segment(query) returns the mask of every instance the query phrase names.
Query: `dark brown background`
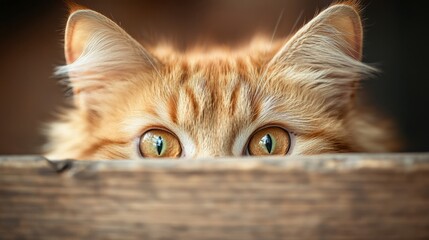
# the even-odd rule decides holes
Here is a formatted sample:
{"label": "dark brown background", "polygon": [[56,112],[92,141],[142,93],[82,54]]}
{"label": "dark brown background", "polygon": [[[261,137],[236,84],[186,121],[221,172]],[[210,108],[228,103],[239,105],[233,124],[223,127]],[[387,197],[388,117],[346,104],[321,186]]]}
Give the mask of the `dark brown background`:
{"label": "dark brown background", "polygon": [[[44,140],[40,133],[43,123],[52,119],[53,113],[64,100],[64,88],[51,76],[55,66],[64,63],[62,44],[62,37],[67,15],[67,6],[61,1],[56,0],[36,1],[19,1],[0,1],[0,154],[20,154],[35,153]],[[208,41],[226,45],[235,45],[245,40],[257,32],[272,33],[282,11],[283,13],[276,36],[281,37],[289,34],[298,16],[302,15],[298,22],[298,27],[311,18],[317,10],[326,6],[331,1],[304,0],[271,0],[267,1],[247,0],[220,0],[202,1],[198,0],[176,1],[99,1],[76,1],[102,13],[116,21],[135,37],[150,42],[154,42],[164,39],[173,39],[178,48],[185,49],[194,43]],[[429,133],[428,97],[429,81],[427,73],[428,39],[426,32],[428,27],[422,7],[398,1],[374,1],[363,1],[363,14],[365,22],[365,38],[364,61],[378,66],[383,72],[376,78],[364,83],[365,97],[383,112],[396,120],[403,139],[407,144],[405,151],[429,151],[429,145],[426,137]]]}

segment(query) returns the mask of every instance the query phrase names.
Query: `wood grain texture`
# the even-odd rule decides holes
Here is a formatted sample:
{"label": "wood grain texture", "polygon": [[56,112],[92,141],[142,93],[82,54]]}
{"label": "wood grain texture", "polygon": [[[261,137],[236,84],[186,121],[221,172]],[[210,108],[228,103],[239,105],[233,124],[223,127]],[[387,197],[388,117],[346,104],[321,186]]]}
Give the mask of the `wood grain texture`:
{"label": "wood grain texture", "polygon": [[102,161],[60,161],[50,162],[38,156],[10,156],[0,157],[0,239],[213,239],[330,239],[429,239],[429,154],[418,154],[364,155],[327,155],[304,157],[272,158],[263,159],[249,158],[188,160]]}

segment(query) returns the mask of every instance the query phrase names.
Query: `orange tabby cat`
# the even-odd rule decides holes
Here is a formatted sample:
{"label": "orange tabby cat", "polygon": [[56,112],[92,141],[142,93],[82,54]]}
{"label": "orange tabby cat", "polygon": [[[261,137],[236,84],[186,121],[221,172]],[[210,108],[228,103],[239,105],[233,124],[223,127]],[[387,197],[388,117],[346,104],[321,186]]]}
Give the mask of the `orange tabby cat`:
{"label": "orange tabby cat", "polygon": [[217,49],[179,53],[168,46],[160,46],[150,49],[143,47],[116,24],[101,14],[90,10],[73,11],[68,20],[65,37],[65,52],[67,65],[58,68],[57,74],[67,77],[74,94],[73,107],[65,110],[60,119],[50,125],[48,130],[49,142],[46,147],[48,158],[100,159],[219,156],[309,154],[364,151],[369,152],[390,150],[393,146],[388,140],[383,129],[368,121],[369,117],[355,109],[354,96],[360,80],[376,70],[361,62],[362,48],[362,29],[360,17],[354,6],[349,4],[336,4],[323,11],[286,41],[271,42],[260,38],[253,41],[249,46],[233,50]]}

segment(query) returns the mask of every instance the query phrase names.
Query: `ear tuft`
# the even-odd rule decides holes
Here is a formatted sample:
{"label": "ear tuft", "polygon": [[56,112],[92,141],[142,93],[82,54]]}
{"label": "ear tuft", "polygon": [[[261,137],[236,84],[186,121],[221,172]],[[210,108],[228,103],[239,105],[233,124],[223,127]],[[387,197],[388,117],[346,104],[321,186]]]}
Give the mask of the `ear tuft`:
{"label": "ear tuft", "polygon": [[88,9],[88,8],[84,6],[74,2],[73,0],[66,0],[66,2],[69,12],[69,14],[71,14],[76,11],[81,10],[83,10]]}
{"label": "ear tuft", "polygon": [[91,10],[86,9],[73,11],[69,17],[67,24],[65,36],[65,54],[67,65],[58,67],[55,74],[68,77],[68,82],[72,88],[78,105],[88,107],[98,100],[95,96],[102,95],[111,92],[121,84],[125,83],[130,80],[130,75],[136,74],[137,71],[149,73],[157,67],[158,61],[153,57],[136,41],[114,22],[101,14]]}
{"label": "ear tuft", "polygon": [[[115,23],[101,14],[97,12],[87,9],[79,9],[71,13],[67,23],[65,37],[65,53],[67,64],[70,64],[74,62],[83,54],[85,49],[94,51],[96,49],[90,49],[91,45],[97,44],[101,45],[108,44],[128,45],[130,51],[134,51],[135,55],[143,55],[145,50],[131,37],[121,28]],[[92,46],[93,48],[97,48],[97,46]],[[113,41],[117,41],[114,44]],[[107,42],[111,41],[111,43]]]}
{"label": "ear tuft", "polygon": [[322,19],[325,23],[330,25],[335,28],[337,32],[344,40],[347,44],[343,50],[351,56],[357,60],[361,60],[362,54],[362,41],[363,37],[361,20],[358,11],[353,6],[345,4],[339,4],[331,7],[326,10],[321,17],[326,19]]}
{"label": "ear tuft", "polygon": [[336,4],[323,11],[319,14],[292,36],[279,52],[277,53],[268,65],[274,73],[280,74],[282,78],[291,81],[296,82],[306,89],[311,89],[320,93],[326,100],[328,109],[343,109],[349,103],[358,82],[362,78],[375,72],[375,69],[361,62],[362,54],[362,27],[360,17],[357,11],[352,5],[342,4]]}

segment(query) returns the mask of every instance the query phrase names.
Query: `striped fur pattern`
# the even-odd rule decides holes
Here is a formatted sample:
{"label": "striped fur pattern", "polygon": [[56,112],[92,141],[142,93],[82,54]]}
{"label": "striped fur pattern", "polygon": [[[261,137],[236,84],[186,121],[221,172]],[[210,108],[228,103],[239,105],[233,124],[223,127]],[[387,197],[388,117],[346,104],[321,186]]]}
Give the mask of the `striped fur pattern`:
{"label": "striped fur pattern", "polygon": [[140,159],[135,141],[148,129],[163,128],[173,132],[181,141],[184,157],[227,156],[240,156],[244,154],[248,139],[254,131],[264,126],[274,125],[283,127],[290,133],[292,145],[288,154],[292,155],[343,152],[365,152],[388,151],[394,149],[394,143],[390,141],[385,126],[357,109],[354,103],[354,96],[360,80],[374,73],[375,69],[361,62],[362,34],[360,19],[355,6],[347,4],[336,4],[323,11],[288,39],[271,41],[260,37],[256,38],[248,45],[238,49],[212,48],[199,48],[183,53],[178,52],[167,45],[145,48],[109,19],[91,10],[79,10],[72,13],[67,24],[65,46],[67,64],[58,68],[56,74],[64,77],[74,93],[72,106],[65,109],[57,121],[48,125],[47,132],[49,141],[45,147],[47,157],[57,159],[67,158],[82,159]]}

